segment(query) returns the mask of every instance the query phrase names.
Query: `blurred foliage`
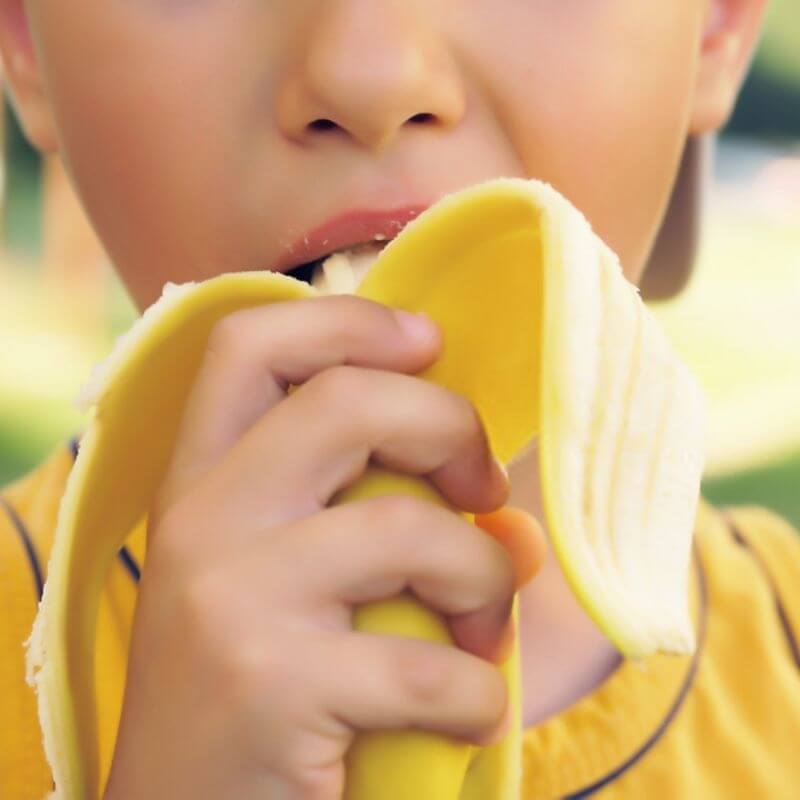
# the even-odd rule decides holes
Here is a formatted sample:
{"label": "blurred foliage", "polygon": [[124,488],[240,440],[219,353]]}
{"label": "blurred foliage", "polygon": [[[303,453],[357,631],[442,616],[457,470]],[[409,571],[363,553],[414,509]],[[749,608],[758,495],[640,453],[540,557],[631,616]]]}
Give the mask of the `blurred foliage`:
{"label": "blurred foliage", "polygon": [[32,148],[23,135],[7,96],[3,102],[4,124],[6,136],[4,157],[6,168],[5,204],[2,237],[5,249],[12,255],[17,254],[36,260],[41,256],[42,229],[41,222],[41,160],[36,150]]}
{"label": "blurred foliage", "polygon": [[703,494],[713,504],[718,506],[752,504],[764,506],[777,512],[792,522],[800,532],[800,450],[797,453],[778,460],[771,464],[722,478],[709,478],[703,482]]}
{"label": "blurred foliage", "polygon": [[796,0],[773,0],[768,15],[764,38],[764,46],[760,48],[756,64],[767,74],[781,81],[794,83],[795,87],[800,88],[800,8]]}
{"label": "blurred foliage", "polygon": [[772,0],[767,15],[763,37],[751,71],[742,89],[738,104],[727,130],[736,133],[774,138],[795,137],[800,136],[800,2],[796,0]]}

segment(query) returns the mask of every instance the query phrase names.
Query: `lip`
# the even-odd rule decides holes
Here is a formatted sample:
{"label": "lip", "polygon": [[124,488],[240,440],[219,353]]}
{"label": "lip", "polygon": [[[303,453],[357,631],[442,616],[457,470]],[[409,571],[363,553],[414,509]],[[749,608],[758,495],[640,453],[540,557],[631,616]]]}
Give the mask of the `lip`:
{"label": "lip", "polygon": [[355,209],[347,211],[327,221],[300,237],[287,247],[274,268],[281,271],[287,271],[305,263],[316,260],[330,253],[372,241],[388,241],[396,237],[408,223],[425,211],[431,204],[415,204],[391,209],[380,210],[370,209]]}

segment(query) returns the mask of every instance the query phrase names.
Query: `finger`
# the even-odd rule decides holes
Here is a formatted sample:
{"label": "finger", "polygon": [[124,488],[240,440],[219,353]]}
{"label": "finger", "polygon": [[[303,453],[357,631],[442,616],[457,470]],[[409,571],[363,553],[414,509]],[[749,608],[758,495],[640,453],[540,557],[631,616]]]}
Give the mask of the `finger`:
{"label": "finger", "polygon": [[439,733],[483,745],[495,740],[499,729],[506,721],[508,694],[502,674],[496,666],[450,645],[395,636],[350,632],[327,638],[323,650],[327,669],[320,671],[320,698],[326,710],[353,728],[363,730],[387,730],[420,729]]}
{"label": "finger", "polygon": [[290,384],[299,384],[326,367],[338,364],[351,364],[410,372],[418,371],[431,363],[441,344],[439,328],[429,319],[432,330],[427,336],[411,336],[391,308],[350,294],[278,302],[237,311],[223,317],[212,329],[199,370],[187,400],[172,455],[171,463],[161,487],[159,505],[165,506],[199,475],[221,459],[234,442],[267,411],[283,399]]}
{"label": "finger", "polygon": [[224,481],[224,502],[235,519],[283,522],[325,507],[335,493],[358,479],[370,461],[395,471],[427,477],[451,503],[465,511],[491,511],[508,499],[508,480],[491,454],[483,425],[473,406],[462,396],[416,377],[380,370],[342,366],[330,368],[312,378],[262,418],[231,448],[222,465],[230,477]]}
{"label": "finger", "polygon": [[[337,506],[283,527],[279,540],[269,540],[269,557],[275,566],[268,578],[272,591],[287,599],[286,607],[310,606],[310,613],[324,611],[334,602],[349,607],[392,597],[406,589],[433,611],[457,619],[467,636],[454,636],[456,643],[479,657],[492,659],[506,633],[514,590],[514,568],[507,550],[485,532],[452,511],[425,500],[403,495],[389,495]],[[301,585],[296,579],[297,574],[305,576]],[[254,556],[254,562],[267,560]],[[291,571],[281,565],[292,564]]]}

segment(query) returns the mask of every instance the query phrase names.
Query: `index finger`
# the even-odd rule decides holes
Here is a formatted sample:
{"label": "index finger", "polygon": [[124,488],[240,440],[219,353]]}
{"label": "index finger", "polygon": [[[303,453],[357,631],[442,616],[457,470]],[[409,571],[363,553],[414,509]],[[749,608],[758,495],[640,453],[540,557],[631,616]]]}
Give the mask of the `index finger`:
{"label": "index finger", "polygon": [[394,310],[375,301],[351,295],[328,295],[310,298],[282,301],[232,312],[215,324],[208,339],[204,356],[188,396],[168,467],[151,514],[164,510],[201,474],[212,468],[256,421],[284,398],[290,385],[300,384],[327,367],[346,364],[415,373],[428,365],[439,350],[440,336],[437,325],[427,317],[431,334],[427,340],[411,337]]}

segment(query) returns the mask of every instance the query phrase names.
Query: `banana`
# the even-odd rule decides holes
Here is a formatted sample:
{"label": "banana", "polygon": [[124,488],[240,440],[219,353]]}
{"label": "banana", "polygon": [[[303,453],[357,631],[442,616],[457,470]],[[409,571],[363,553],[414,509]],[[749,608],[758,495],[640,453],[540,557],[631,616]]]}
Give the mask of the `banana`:
{"label": "banana", "polygon": [[[704,456],[705,409],[698,383],[676,355],[613,253],[594,233],[582,214],[548,184],[520,179],[496,179],[445,197],[408,225],[374,260],[360,260],[358,270],[342,255],[328,261],[309,284],[274,272],[229,272],[200,283],[166,284],[161,296],[116,343],[108,359],[97,365],[79,400],[91,416],[62,499],[44,594],[27,646],[27,679],[36,690],[45,751],[60,800],[93,800],[101,795],[109,764],[100,762],[96,727],[93,652],[99,598],[110,561],[136,524],[142,524],[167,464],[186,399],[213,324],[232,310],[334,292],[352,292],[393,307],[425,312],[441,325],[445,341],[440,359],[419,375],[466,396],[477,408],[494,454],[508,467],[537,446],[546,524],[552,545],[575,594],[600,628],[626,657],[639,658],[657,651],[686,654],[696,647],[687,600],[690,548]],[[347,756],[346,800],[517,800],[521,784],[520,654],[517,644],[501,668],[514,712],[512,729],[501,742],[483,747],[418,730],[359,732]],[[454,644],[445,621],[406,593],[355,609],[354,628]],[[334,504],[386,493],[406,492],[448,506],[429,481],[370,466],[359,481],[332,499]],[[511,614],[518,623],[517,597]]]}

